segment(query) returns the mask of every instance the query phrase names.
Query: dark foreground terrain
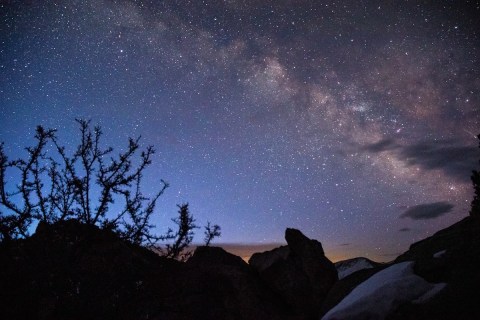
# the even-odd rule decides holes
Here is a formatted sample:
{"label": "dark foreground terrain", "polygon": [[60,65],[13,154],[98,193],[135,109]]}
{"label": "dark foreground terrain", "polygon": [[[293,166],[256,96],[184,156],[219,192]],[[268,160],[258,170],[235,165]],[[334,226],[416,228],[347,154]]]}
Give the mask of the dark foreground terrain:
{"label": "dark foreground terrain", "polygon": [[[307,239],[299,230],[286,229],[287,246],[253,256],[249,264],[220,248],[200,246],[186,263],[161,257],[146,249],[121,240],[113,233],[73,221],[65,221],[54,225],[40,224],[33,237],[0,244],[0,319],[318,319],[341,300],[360,283],[388,265],[377,266],[355,272],[338,281],[335,266],[325,256],[319,241]],[[446,282],[446,288],[424,304],[405,303],[391,312],[387,319],[480,319],[480,222],[468,216],[461,221],[412,246],[409,251],[398,257],[393,263],[411,260],[415,262],[414,272],[430,282]]]}

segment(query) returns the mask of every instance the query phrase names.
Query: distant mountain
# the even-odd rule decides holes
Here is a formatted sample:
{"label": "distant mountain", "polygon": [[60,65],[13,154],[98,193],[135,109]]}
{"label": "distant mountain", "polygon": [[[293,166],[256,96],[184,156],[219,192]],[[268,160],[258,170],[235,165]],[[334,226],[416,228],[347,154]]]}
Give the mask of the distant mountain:
{"label": "distant mountain", "polygon": [[339,280],[344,278],[349,275],[359,270],[368,269],[380,266],[381,264],[364,257],[359,257],[346,260],[335,262],[335,266],[337,270]]}

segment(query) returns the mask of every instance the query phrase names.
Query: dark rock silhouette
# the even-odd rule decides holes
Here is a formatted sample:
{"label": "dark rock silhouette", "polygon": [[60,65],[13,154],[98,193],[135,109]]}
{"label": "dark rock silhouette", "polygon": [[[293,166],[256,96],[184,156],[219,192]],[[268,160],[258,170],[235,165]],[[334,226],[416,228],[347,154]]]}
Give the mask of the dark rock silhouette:
{"label": "dark rock silhouette", "polygon": [[186,262],[186,276],[189,282],[185,296],[189,298],[191,303],[186,308],[198,308],[197,312],[192,310],[192,319],[198,319],[194,315],[202,312],[202,318],[209,319],[293,319],[293,311],[283,304],[279,296],[270,290],[261,280],[256,272],[244,261],[240,257],[233,255],[218,247],[204,247],[196,248],[194,255]]}
{"label": "dark rock silhouette", "polygon": [[[119,239],[115,234],[92,225],[86,225],[73,220],[60,221],[53,226],[45,223],[40,223],[35,234],[30,238],[2,244],[0,248],[0,285],[1,289],[0,305],[0,319],[95,319],[116,317],[125,319],[132,318],[137,314],[139,319],[145,318],[150,312],[149,308],[141,309],[141,298],[147,294],[149,279],[154,275],[160,277],[168,275],[174,278],[180,263],[162,258],[148,250]],[[160,291],[170,291],[167,287]]]}
{"label": "dark rock silhouette", "polygon": [[263,253],[254,254],[250,259],[249,264],[258,271],[262,278],[269,286],[274,291],[278,293],[288,305],[305,318],[318,318],[320,307],[328,292],[333,285],[338,279],[337,272],[333,263],[326,258],[320,242],[308,238],[302,234],[299,230],[293,229],[287,229],[285,235],[288,246],[279,248]]}
{"label": "dark rock silhouette", "polygon": [[[325,257],[321,243],[306,237],[298,230],[286,229],[287,246],[252,256],[250,264],[218,247],[198,247],[187,263],[160,256],[147,249],[122,239],[114,232],[72,220],[65,220],[54,224],[40,223],[31,238],[8,241],[0,244],[0,319],[156,319],[160,320],[195,319],[317,319],[327,312],[360,283],[388,265],[357,271],[338,281],[335,266]],[[438,294],[424,304],[407,303],[392,311],[386,319],[480,319],[477,291],[480,285],[480,222],[474,216],[467,218],[411,246],[410,250],[392,262],[415,261],[415,273],[431,282],[444,282],[448,285]]]}
{"label": "dark rock silhouette", "polygon": [[263,283],[258,274],[240,258],[215,247],[199,247],[187,263],[159,256],[149,250],[121,239],[113,232],[72,220],[52,224],[40,223],[35,234],[29,238],[0,244],[0,319],[232,319],[299,319],[287,305]]}
{"label": "dark rock silhouette", "polygon": [[259,272],[261,272],[268,268],[277,261],[286,260],[289,254],[290,254],[290,250],[288,246],[282,246],[272,250],[259,253],[255,253],[250,257],[249,261],[249,265],[255,269]]}

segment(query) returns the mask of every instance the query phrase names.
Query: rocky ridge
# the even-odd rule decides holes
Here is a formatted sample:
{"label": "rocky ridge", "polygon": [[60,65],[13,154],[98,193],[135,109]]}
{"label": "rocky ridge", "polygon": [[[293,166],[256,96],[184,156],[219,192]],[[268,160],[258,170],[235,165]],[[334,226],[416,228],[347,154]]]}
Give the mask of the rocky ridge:
{"label": "rocky ridge", "polygon": [[[133,245],[118,238],[114,233],[71,220],[51,225],[41,223],[31,238],[0,243],[0,319],[201,319],[319,319],[367,281],[377,279],[374,275],[389,267],[409,266],[414,274],[405,276],[421,278],[440,290],[421,299],[405,300],[381,314],[386,319],[480,319],[477,294],[480,282],[480,218],[468,217],[413,245],[392,263],[377,265],[350,273],[339,280],[334,264],[326,258],[321,243],[308,238],[296,229],[287,229],[285,235],[287,245],[270,251],[254,254],[248,264],[240,258],[216,247],[198,247],[186,263],[161,257],[146,248]],[[352,307],[347,313],[340,313],[347,318],[356,319],[361,318]],[[356,268],[361,259],[345,261],[342,265]],[[372,304],[367,298],[362,304]]]}
{"label": "rocky ridge", "polygon": [[[187,263],[161,257],[151,251],[119,239],[114,233],[71,220],[49,225],[41,223],[31,238],[0,244],[0,319],[156,319],[160,320],[193,319],[310,319],[312,315],[307,314],[288,298],[294,296],[294,288],[287,286],[290,291],[286,293],[278,286],[274,289],[257,270],[238,257],[216,247],[198,247]],[[298,230],[288,229],[289,241],[294,249],[287,257],[288,264],[279,265],[283,275],[293,283],[298,274],[304,278],[301,284],[309,289],[300,293],[306,297],[322,288],[324,295],[329,288],[322,285],[308,286],[309,279],[314,280],[322,279],[321,271],[313,265],[334,265],[324,257],[320,244],[305,237]],[[332,285],[336,277],[336,270],[333,277],[327,285]],[[303,304],[309,310],[313,310],[315,306]],[[309,303],[317,304],[319,300],[309,299]]]}
{"label": "rocky ridge", "polygon": [[325,256],[321,243],[316,240],[309,239],[298,230],[294,229],[287,229],[285,233],[285,238],[287,242],[287,246],[282,247],[263,253],[255,253],[248,262],[259,274],[266,284],[275,292],[280,295],[285,302],[298,314],[307,319],[318,317],[321,305],[330,289],[338,279],[337,272],[333,263],[329,260]]}

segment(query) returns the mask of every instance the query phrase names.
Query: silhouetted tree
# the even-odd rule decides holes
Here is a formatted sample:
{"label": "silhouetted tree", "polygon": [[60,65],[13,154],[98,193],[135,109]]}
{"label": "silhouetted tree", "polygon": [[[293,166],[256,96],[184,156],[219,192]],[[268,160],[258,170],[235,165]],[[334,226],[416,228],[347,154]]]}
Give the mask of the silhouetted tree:
{"label": "silhouetted tree", "polygon": [[[94,225],[114,231],[121,237],[136,244],[153,245],[162,240],[169,240],[174,242],[167,246],[167,256],[178,259],[193,239],[194,221],[188,210],[188,204],[180,206],[179,217],[172,219],[178,226],[178,230],[175,234],[170,228],[166,234],[158,235],[151,232],[154,227],[150,222],[157,201],[169,185],[161,179],[159,191],[150,198],[141,193],[141,184],[144,170],[150,165],[154,151],[153,145],[140,152],[139,139],[130,138],[126,150],[115,156],[111,147],[102,149],[100,145],[102,133],[100,127],[90,128],[90,121],[76,120],[80,128],[80,142],[71,156],[67,155],[65,147],[61,146],[56,135],[56,130],[37,127],[35,137],[36,144],[32,147],[26,147],[28,158],[10,161],[4,151],[4,145],[0,143],[0,240],[5,241],[28,236],[28,230],[34,221],[41,221],[51,223],[72,218],[89,225]],[[7,170],[18,170],[20,181],[14,186],[7,184]],[[114,201],[121,204],[116,214],[108,214]]]}
{"label": "silhouetted tree", "polygon": [[[472,201],[471,206],[470,216],[479,217],[480,217],[480,171],[474,170],[473,171],[471,178],[473,184],[474,190],[474,197]],[[480,146],[480,133],[477,137],[479,140],[479,148]]]}
{"label": "silhouetted tree", "polygon": [[[140,187],[144,169],[151,164],[151,157],[154,153],[153,146],[148,146],[145,150],[140,152],[140,159],[135,167],[133,159],[139,149],[139,138],[135,140],[130,138],[125,152],[113,156],[111,147],[104,149],[100,147],[101,130],[99,126],[91,130],[89,121],[77,120],[80,127],[81,140],[72,156],[68,156],[64,147],[59,144],[55,130],[36,127],[35,146],[25,148],[28,154],[27,159],[8,160],[2,144],[0,150],[0,203],[8,212],[0,212],[0,231],[2,240],[28,236],[28,227],[36,220],[49,223],[72,218],[86,224],[107,227],[115,231],[124,238],[138,244],[157,241],[167,237],[151,234],[150,218],[153,213],[157,199],[163,194],[168,184],[162,180],[160,190],[150,199],[142,194]],[[11,168],[19,170],[21,182],[7,192],[6,171]],[[123,198],[124,202],[123,208],[116,216],[107,217],[110,206],[114,201]],[[47,143],[51,144],[55,153],[50,149],[47,155]]]}
{"label": "silhouetted tree", "polygon": [[212,240],[216,237],[220,237],[221,235],[221,229],[219,225],[213,225],[212,227],[210,222],[207,222],[204,233],[205,235],[204,240],[205,246],[209,246]]}
{"label": "silhouetted tree", "polygon": [[172,229],[168,229],[167,235],[168,239],[173,239],[173,243],[166,245],[166,256],[174,259],[185,260],[189,258],[191,252],[184,252],[186,250],[193,240],[194,233],[194,229],[199,228],[195,224],[195,220],[189,211],[188,203],[180,205],[177,205],[179,209],[178,213],[178,217],[171,219],[177,225],[177,229],[174,234]]}
{"label": "silhouetted tree", "polygon": [[[49,194],[44,195],[43,185],[40,178],[48,169],[40,163],[47,158],[44,151],[47,142],[54,137],[55,130],[46,130],[39,126],[36,129],[35,138],[37,142],[35,146],[26,148],[28,155],[27,159],[21,159],[9,161],[4,151],[3,143],[0,144],[0,203],[3,207],[0,213],[0,240],[8,240],[27,236],[29,227],[34,219],[41,219],[47,221],[51,221],[54,214],[54,207],[52,204],[53,194],[52,187]],[[16,190],[8,192],[6,188],[6,179],[7,169],[14,168],[18,169],[20,176],[20,183],[16,186]],[[17,202],[15,198],[20,199]],[[4,212],[5,208],[8,212]]]}

